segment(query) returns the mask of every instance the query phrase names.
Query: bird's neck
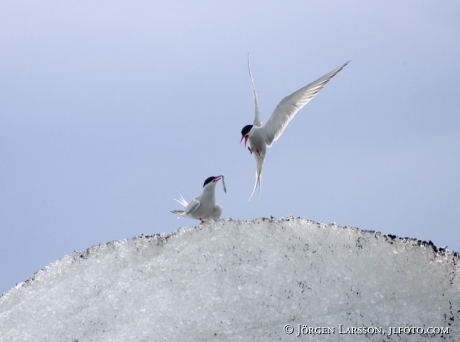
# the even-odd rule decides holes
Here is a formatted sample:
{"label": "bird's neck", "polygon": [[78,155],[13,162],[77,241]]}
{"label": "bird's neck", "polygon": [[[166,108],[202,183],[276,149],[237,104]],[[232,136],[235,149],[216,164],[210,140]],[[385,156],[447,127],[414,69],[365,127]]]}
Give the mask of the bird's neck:
{"label": "bird's neck", "polygon": [[215,198],[215,184],[213,184],[213,185],[205,187],[203,191],[203,195],[207,197],[207,198],[211,198],[211,199]]}

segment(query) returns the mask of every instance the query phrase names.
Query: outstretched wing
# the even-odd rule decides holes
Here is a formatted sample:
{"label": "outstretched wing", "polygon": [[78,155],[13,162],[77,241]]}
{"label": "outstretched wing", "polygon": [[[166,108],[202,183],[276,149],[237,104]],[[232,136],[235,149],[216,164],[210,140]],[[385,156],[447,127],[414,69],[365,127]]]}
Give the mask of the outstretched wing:
{"label": "outstretched wing", "polygon": [[305,106],[319,91],[323,89],[326,83],[346,66],[350,62],[348,62],[337,68],[313,82],[286,97],[278,104],[270,118],[263,127],[265,131],[266,137],[265,143],[269,146],[280,137],[287,126],[299,110]]}
{"label": "outstretched wing", "polygon": [[255,114],[253,124],[255,126],[261,127],[262,123],[259,109],[257,93],[250,68],[250,55],[248,52],[248,69],[251,80],[253,96],[255,108]]}

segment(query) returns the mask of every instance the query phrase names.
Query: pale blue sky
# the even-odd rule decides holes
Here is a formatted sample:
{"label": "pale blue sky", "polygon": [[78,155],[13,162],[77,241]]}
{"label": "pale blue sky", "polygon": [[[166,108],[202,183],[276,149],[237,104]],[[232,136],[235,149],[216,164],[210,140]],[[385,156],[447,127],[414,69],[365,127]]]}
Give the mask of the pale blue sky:
{"label": "pale blue sky", "polygon": [[[460,3],[452,1],[332,1],[322,2],[292,1],[238,1],[226,4],[209,1],[173,1],[160,5],[147,1],[58,2],[9,1],[0,3],[0,270],[0,294],[30,277],[35,271],[73,251],[82,250],[99,243],[144,234],[169,233],[184,225],[196,225],[198,221],[177,218],[169,211],[180,207],[173,200],[181,192],[187,200],[198,195],[207,176],[225,173],[228,194],[216,187],[224,218],[249,219],[272,215],[278,217],[292,214],[307,219],[427,240],[460,252],[460,235],[457,218],[460,206],[460,42]],[[254,183],[255,161],[239,142],[241,128],[253,121],[253,103],[246,62],[247,52],[251,52],[252,70],[258,92],[263,122],[267,120],[278,102],[285,96],[351,59],[350,64],[327,84],[324,90],[299,113],[267,154],[260,197],[247,202]]]}

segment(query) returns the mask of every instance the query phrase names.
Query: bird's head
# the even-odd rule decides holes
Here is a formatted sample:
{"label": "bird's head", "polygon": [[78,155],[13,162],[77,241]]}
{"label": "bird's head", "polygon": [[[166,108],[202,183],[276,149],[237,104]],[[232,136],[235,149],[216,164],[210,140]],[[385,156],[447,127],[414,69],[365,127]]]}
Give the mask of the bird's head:
{"label": "bird's head", "polygon": [[214,191],[215,186],[218,181],[221,180],[222,180],[223,189],[226,194],[226,189],[224,177],[226,176],[222,174],[222,175],[208,177],[205,181],[203,185],[203,192],[212,191]]}
{"label": "bird's head", "polygon": [[218,175],[220,176],[211,176],[206,179],[203,185],[203,188],[207,186],[214,185],[215,185],[215,183],[222,179],[223,175]]}
{"label": "bird's head", "polygon": [[253,126],[254,125],[247,125],[241,130],[242,137],[240,141],[240,144],[243,139],[245,140],[245,148],[249,137],[249,134]]}

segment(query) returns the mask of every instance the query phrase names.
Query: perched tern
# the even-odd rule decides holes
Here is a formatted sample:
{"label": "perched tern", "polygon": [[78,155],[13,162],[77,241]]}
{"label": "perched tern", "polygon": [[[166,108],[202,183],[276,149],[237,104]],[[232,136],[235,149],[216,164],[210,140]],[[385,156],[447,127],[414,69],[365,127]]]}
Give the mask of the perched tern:
{"label": "perched tern", "polygon": [[221,179],[225,193],[226,191],[224,175],[217,176],[211,176],[204,181],[202,194],[196,197],[189,203],[180,194],[180,199],[173,199],[185,207],[185,210],[173,210],[171,212],[180,216],[181,217],[185,217],[197,219],[203,223],[210,219],[216,220],[220,218],[222,211],[222,207],[216,203],[215,189],[216,183]]}
{"label": "perched tern", "polygon": [[256,90],[250,67],[249,54],[248,57],[248,69],[251,80],[255,109],[255,113],[254,120],[252,125],[246,125],[241,132],[242,136],[240,143],[244,139],[246,148],[248,139],[250,143],[249,152],[254,155],[256,160],[256,179],[253,191],[249,199],[250,201],[258,186],[260,195],[262,170],[267,148],[271,146],[282,134],[289,123],[300,109],[304,107],[325,85],[328,81],[344,68],[350,62],[347,62],[341,66],[333,70],[315,81],[307,85],[282,99],[266,123],[262,125]]}

